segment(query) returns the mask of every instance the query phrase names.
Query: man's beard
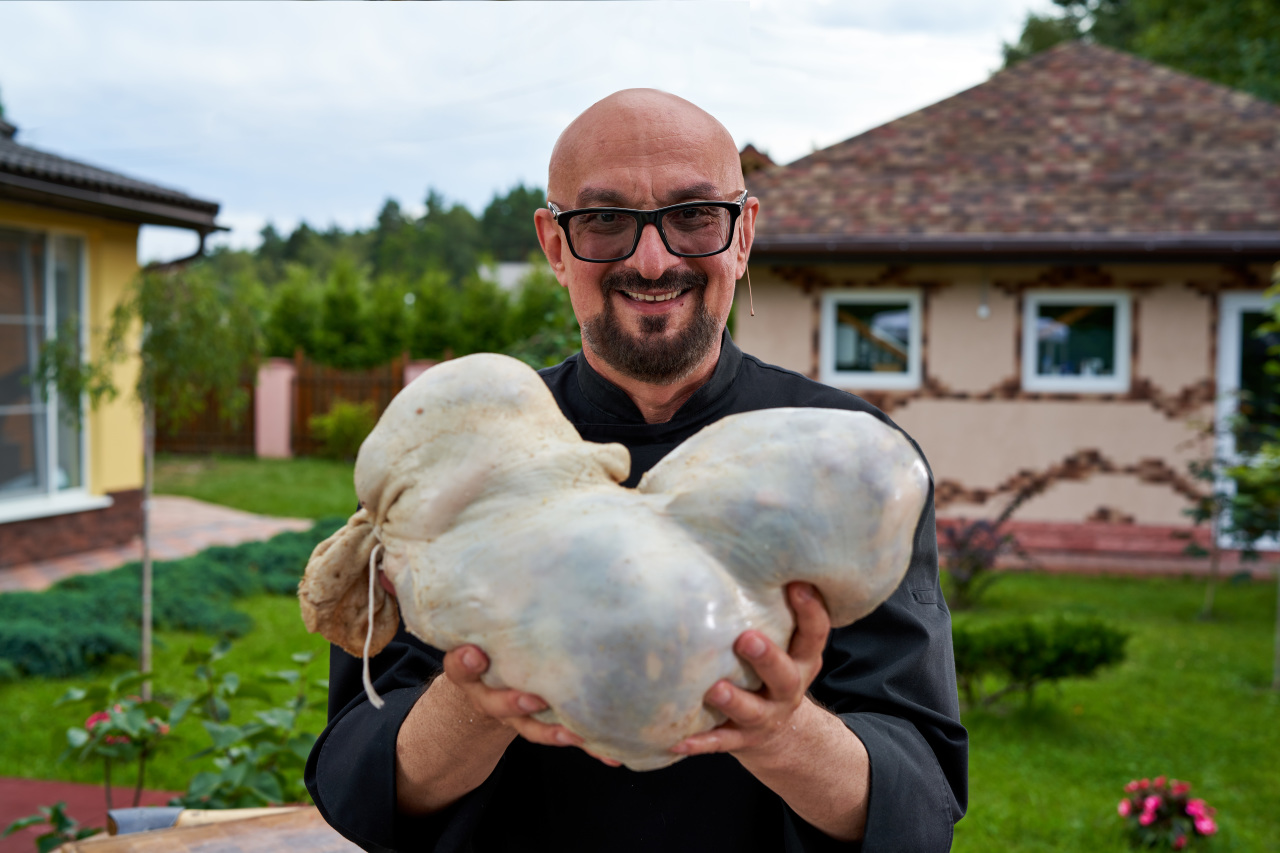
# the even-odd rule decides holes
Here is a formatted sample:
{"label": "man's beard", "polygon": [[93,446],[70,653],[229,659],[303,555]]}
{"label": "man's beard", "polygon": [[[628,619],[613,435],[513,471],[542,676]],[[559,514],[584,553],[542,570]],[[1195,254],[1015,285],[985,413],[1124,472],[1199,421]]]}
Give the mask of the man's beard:
{"label": "man's beard", "polygon": [[[644,279],[635,270],[625,269],[607,274],[601,282],[605,309],[582,325],[583,341],[607,364],[629,378],[648,383],[662,385],[676,382],[688,376],[707,357],[720,337],[720,326],[705,305],[706,275],[689,270],[667,270],[656,281]],[[671,319],[669,315],[639,315],[640,334],[633,336],[624,329],[615,309],[611,294],[615,291],[649,292],[656,286],[663,291],[688,289],[694,312],[687,326],[671,339],[664,336]]]}

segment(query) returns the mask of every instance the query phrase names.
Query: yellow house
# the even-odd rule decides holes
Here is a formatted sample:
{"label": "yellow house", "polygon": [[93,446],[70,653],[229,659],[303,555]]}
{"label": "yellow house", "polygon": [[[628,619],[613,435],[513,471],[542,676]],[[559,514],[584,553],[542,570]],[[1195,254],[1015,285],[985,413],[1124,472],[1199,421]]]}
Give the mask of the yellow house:
{"label": "yellow house", "polygon": [[[18,130],[0,116],[0,567],[127,542],[140,532],[143,473],[141,411],[127,393],[86,413],[78,430],[59,414],[66,406],[84,403],[43,396],[31,380],[41,346],[61,329],[73,328],[92,358],[114,307],[137,271],[137,241],[140,224],[190,228],[203,238],[215,229],[219,204],[21,145],[15,139]],[[125,364],[117,369],[117,387],[131,389],[138,365]]]}

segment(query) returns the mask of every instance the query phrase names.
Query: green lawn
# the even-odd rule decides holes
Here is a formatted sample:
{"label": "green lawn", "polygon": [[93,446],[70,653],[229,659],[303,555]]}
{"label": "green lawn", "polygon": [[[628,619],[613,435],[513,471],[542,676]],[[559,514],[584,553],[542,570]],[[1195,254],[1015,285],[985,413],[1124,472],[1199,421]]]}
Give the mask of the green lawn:
{"label": "green lawn", "polygon": [[1042,689],[1034,707],[1001,713],[974,711],[964,717],[971,739],[970,808],[957,828],[955,850],[964,853],[997,850],[1040,851],[1126,851],[1115,809],[1127,780],[1163,774],[1192,782],[1195,792],[1219,810],[1220,831],[1209,846],[1215,850],[1259,851],[1280,849],[1280,772],[1280,697],[1269,692],[1276,593],[1273,584],[1245,584],[1220,590],[1216,620],[1207,623],[1196,620],[1204,583],[1181,579],[1129,579],[1034,575],[1005,576],[991,591],[984,611],[959,618],[991,619],[1028,613],[1066,612],[1096,615],[1132,631],[1126,662],[1089,681],[1064,682],[1060,692]]}
{"label": "green lawn", "polygon": [[182,495],[259,514],[288,517],[315,518],[338,515],[345,518],[354,511],[356,504],[352,464],[314,458],[262,459],[251,457],[213,455],[209,456],[167,455],[158,458],[156,469],[156,493]]}
{"label": "green lawn", "polygon": [[[999,712],[971,712],[964,717],[971,734],[970,810],[957,829],[955,851],[1126,851],[1115,810],[1124,784],[1132,778],[1165,774],[1190,781],[1219,813],[1220,832],[1208,849],[1223,851],[1280,850],[1280,772],[1280,698],[1269,692],[1275,589],[1271,583],[1229,586],[1220,591],[1217,620],[1205,624],[1195,618],[1204,588],[1200,582],[1180,579],[1124,579],[1027,574],[1006,576],[990,592],[985,609],[959,618],[985,620],[1030,613],[1066,612],[1096,615],[1132,630],[1127,661],[1089,681],[1066,682],[1059,691],[1042,688],[1033,707]],[[98,781],[96,768],[58,762],[66,727],[83,724],[84,711],[49,707],[68,686],[85,682],[35,680],[0,686],[0,715],[7,723],[0,745],[0,775]],[[293,598],[260,596],[236,602],[254,618],[256,626],[221,664],[244,675],[291,667],[290,652],[324,648],[323,640],[304,634]],[[173,748],[149,773],[149,786],[182,789],[198,767],[183,758],[208,744],[200,724],[191,719],[175,732]],[[195,688],[178,662],[190,645],[208,648],[211,638],[165,633],[156,664],[160,689],[180,693]],[[322,708],[312,711],[308,728],[317,733],[324,722]]]}
{"label": "green lawn", "polygon": [[[0,718],[6,722],[0,741],[0,775],[97,783],[102,781],[101,766],[57,760],[66,746],[66,728],[83,725],[88,712],[82,705],[52,707],[69,687],[108,682],[115,675],[136,668],[136,661],[121,659],[93,679],[31,679],[0,685]],[[281,670],[298,668],[289,656],[296,652],[313,651],[317,654],[307,673],[312,678],[328,678],[328,645],[320,636],[306,634],[295,597],[264,594],[237,601],[235,607],[251,616],[255,626],[248,635],[235,642],[230,652],[214,665],[221,672],[236,672],[243,680]],[[213,769],[207,758],[193,761],[187,757],[211,745],[208,736],[197,718],[189,715],[170,735],[168,749],[147,766],[146,787],[165,790],[185,790],[189,779],[200,770]],[[214,646],[214,638],[198,634],[159,632],[156,639],[153,688],[157,698],[196,694],[198,683],[182,660],[190,647],[206,650]],[[304,714],[300,729],[318,734],[326,721],[323,697],[316,693],[314,706]],[[253,712],[268,707],[265,702],[233,699],[233,724],[251,721]],[[133,785],[136,777],[132,768],[112,770],[114,784]],[[271,689],[276,702],[285,700],[293,690],[282,684]]]}

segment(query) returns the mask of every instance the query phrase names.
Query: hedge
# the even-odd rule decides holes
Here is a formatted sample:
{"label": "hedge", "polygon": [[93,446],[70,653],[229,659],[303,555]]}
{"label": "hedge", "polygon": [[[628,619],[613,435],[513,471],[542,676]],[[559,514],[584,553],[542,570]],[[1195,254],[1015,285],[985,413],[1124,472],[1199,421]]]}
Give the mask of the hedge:
{"label": "hedge", "polygon": [[[137,656],[141,614],[141,564],[131,563],[111,571],[68,578],[41,592],[15,592],[0,594],[0,678],[27,675],[66,677],[80,674],[116,655]],[[313,547],[344,523],[342,519],[328,518],[317,521],[309,531],[282,533],[267,541],[233,546],[216,546],[184,559],[154,563],[153,610],[155,629],[199,632],[219,637],[239,637],[252,628],[251,619],[233,608],[232,600],[257,593],[294,594]]]}

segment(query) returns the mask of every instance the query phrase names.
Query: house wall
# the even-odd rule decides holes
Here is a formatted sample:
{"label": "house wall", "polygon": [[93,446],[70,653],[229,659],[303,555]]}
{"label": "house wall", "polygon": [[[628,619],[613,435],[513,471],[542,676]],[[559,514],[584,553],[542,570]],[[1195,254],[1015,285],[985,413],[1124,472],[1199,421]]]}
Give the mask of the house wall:
{"label": "house wall", "polygon": [[[0,227],[11,227],[36,231],[59,231],[81,237],[86,245],[87,312],[90,329],[90,354],[93,358],[99,354],[112,309],[122,296],[136,270],[138,225],[27,205],[0,202]],[[132,402],[132,392],[137,376],[137,362],[130,360],[116,368],[114,378],[121,393],[115,400],[102,402],[87,418],[88,446],[87,484],[89,493],[100,495],[141,488],[143,480],[142,441],[142,420],[140,408]]]}
{"label": "house wall", "polygon": [[[126,544],[139,534],[142,526],[143,434],[141,410],[133,401],[132,390],[136,382],[138,366],[135,359],[116,366],[113,379],[120,393],[115,400],[103,400],[85,419],[87,457],[84,475],[88,494],[109,497],[111,505],[77,511],[42,512],[41,516],[0,524],[0,567],[56,557],[88,549]],[[21,204],[0,202],[0,226],[43,232],[59,232],[82,238],[85,248],[86,309],[91,357],[99,356],[114,305],[121,299],[137,269],[136,253],[138,225]]]}
{"label": "house wall", "polygon": [[[757,317],[747,317],[745,288],[739,287],[736,339],[746,352],[818,379],[821,294],[832,288],[886,289],[917,288],[922,292],[922,376],[918,389],[888,392],[846,387],[883,409],[920,443],[934,471],[939,518],[995,516],[1019,487],[1036,477],[1046,488],[1019,508],[1016,518],[1026,522],[1186,525],[1184,510],[1200,487],[1188,474],[1188,462],[1209,451],[1214,399],[1219,293],[1263,290],[1269,277],[1270,267],[1230,268],[1212,265],[1119,265],[1095,267],[924,265],[901,267],[832,264],[788,267],[755,263],[751,268]],[[1029,290],[1122,290],[1132,295],[1131,381],[1127,393],[1032,393],[1022,390],[1022,323],[1024,294]]]}

